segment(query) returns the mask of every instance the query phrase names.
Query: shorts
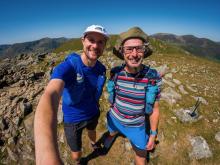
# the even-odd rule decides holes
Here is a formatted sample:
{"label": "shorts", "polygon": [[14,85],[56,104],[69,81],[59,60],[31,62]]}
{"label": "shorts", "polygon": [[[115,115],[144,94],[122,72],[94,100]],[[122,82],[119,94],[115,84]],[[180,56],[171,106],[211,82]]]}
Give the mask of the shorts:
{"label": "shorts", "polygon": [[124,125],[121,124],[120,121],[119,121],[112,116],[111,113],[108,112],[107,115],[107,126],[110,133],[112,132],[116,132],[116,131],[122,134],[127,138],[128,138],[132,145],[136,148],[140,150],[146,150],[146,146],[148,142],[149,138],[148,133],[147,135],[146,130],[145,125],[144,125],[137,127],[131,127]]}
{"label": "shorts", "polygon": [[81,151],[82,143],[82,132],[84,128],[87,128],[89,130],[95,130],[97,126],[100,113],[99,114],[92,118],[92,119],[84,121],[82,121],[78,123],[64,123],[64,130],[67,142],[72,152],[77,152]]}

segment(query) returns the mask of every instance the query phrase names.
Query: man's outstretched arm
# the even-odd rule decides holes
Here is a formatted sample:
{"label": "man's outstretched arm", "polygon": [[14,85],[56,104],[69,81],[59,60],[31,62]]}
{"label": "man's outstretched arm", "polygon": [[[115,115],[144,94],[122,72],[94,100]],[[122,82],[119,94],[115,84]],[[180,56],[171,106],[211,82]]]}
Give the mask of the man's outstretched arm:
{"label": "man's outstretched arm", "polygon": [[49,165],[51,164],[55,165],[62,164],[59,154],[57,140],[57,112],[60,98],[64,87],[64,83],[62,80],[58,79],[54,79],[49,82],[40,100],[36,110],[34,122],[34,130],[35,144],[36,164],[38,165],[45,164]]}

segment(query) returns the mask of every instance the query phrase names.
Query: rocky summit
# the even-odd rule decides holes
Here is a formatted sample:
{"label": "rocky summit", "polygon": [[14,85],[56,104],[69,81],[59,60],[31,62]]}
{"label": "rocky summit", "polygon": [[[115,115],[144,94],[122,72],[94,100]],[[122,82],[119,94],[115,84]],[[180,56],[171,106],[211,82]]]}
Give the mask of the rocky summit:
{"label": "rocky summit", "polygon": [[[147,160],[152,164],[184,164],[220,164],[220,144],[219,140],[220,124],[220,63],[211,61],[194,56],[184,50],[175,47],[169,46],[155,39],[151,39],[154,48],[154,53],[151,57],[144,60],[144,64],[149,65],[159,71],[163,77],[163,83],[160,104],[160,119],[156,149],[148,154]],[[0,61],[0,160],[1,164],[35,164],[34,142],[33,135],[33,121],[37,103],[44,90],[45,86],[49,80],[51,71],[55,65],[65,58],[71,51],[61,51],[63,52],[34,54],[34,53],[23,54],[10,58],[6,58]],[[103,156],[92,155],[92,150],[90,147],[88,139],[83,132],[83,156],[88,164],[102,165],[123,164],[134,164],[134,157],[131,145],[127,139],[121,136],[117,137],[111,149]],[[70,157],[70,151],[67,145],[63,130],[62,114],[61,107],[59,107],[58,114],[58,139],[59,148],[62,159],[65,164],[74,164]],[[100,100],[100,107],[101,115],[97,131],[98,139],[101,139],[106,131],[106,114],[109,108],[107,100],[108,95],[105,88],[103,94]],[[113,56],[109,44],[107,49],[100,61],[106,65],[108,77],[111,68],[117,65],[122,65],[122,61]]]}

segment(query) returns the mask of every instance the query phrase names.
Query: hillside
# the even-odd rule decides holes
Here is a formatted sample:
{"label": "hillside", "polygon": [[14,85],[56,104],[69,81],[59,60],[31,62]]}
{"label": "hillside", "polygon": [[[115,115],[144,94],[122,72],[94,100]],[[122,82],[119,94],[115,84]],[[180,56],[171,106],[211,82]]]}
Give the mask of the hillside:
{"label": "hillside", "polygon": [[0,59],[2,59],[8,57],[12,57],[16,56],[20,54],[25,54],[32,53],[39,54],[43,53],[50,52],[61,45],[63,43],[69,39],[63,38],[53,38],[55,39],[47,38],[42,38],[42,39],[30,42],[18,43],[10,45],[0,45]]}
{"label": "hillside", "polygon": [[198,38],[192,35],[185,35],[179,36],[171,34],[163,33],[158,33],[151,36],[152,37],[166,42],[172,44],[179,46],[192,54],[214,60],[216,60],[220,61],[220,46],[219,42],[215,42],[205,38]]}
{"label": "hillside", "polygon": [[[71,51],[82,50],[82,47],[81,38],[75,38],[73,39],[72,39],[64,43],[54,50],[53,52],[58,53],[67,51]],[[108,42],[106,47],[108,47],[105,49],[110,50],[112,48],[115,43],[118,36],[116,35],[110,35],[110,40]]]}
{"label": "hillside", "polygon": [[[32,53],[39,54],[44,53],[53,52],[57,53],[62,52],[69,50],[74,51],[82,49],[81,38],[74,38],[70,39],[62,38],[44,38],[42,39],[30,42],[19,43],[11,45],[0,45],[0,60],[5,58],[10,57],[16,56],[20,54],[25,54]],[[166,45],[170,45],[172,47],[177,47],[181,48],[191,54],[209,59],[213,60],[220,61],[220,44],[219,42],[215,42],[205,38],[198,38],[192,35],[187,35],[179,36],[172,34],[162,33],[158,33],[150,36],[151,40],[155,39],[166,42]],[[107,50],[111,50],[112,46],[114,45],[117,38],[117,35],[109,35],[111,36],[107,46]],[[168,50],[162,50],[165,51],[170,51]]]}
{"label": "hillside", "polygon": [[[216,62],[194,56],[177,46],[165,43],[152,37],[151,42],[154,48],[154,54],[144,61],[145,64],[150,65],[165,74],[163,78],[163,87],[161,96],[160,107],[161,116],[159,126],[158,144],[155,151],[148,156],[150,160],[149,164],[191,164],[198,165],[203,164],[205,165],[220,164],[220,126],[220,83],[220,64]],[[71,51],[69,46],[64,46],[62,50],[57,49],[57,53],[49,53],[39,59],[35,54],[29,55],[20,55],[15,58],[7,59],[1,61],[0,66],[0,120],[0,164],[35,164],[33,133],[33,121],[35,109],[39,99],[49,78],[50,73],[53,67],[54,63],[58,63],[66,57]],[[88,164],[95,165],[114,165],[118,164],[123,165],[127,165],[134,164],[134,159],[131,147],[127,139],[119,136],[110,150],[107,155],[98,157],[91,153],[91,149],[85,131],[83,137],[83,156],[89,159]],[[67,164],[74,164],[70,157],[70,151],[67,146],[63,130],[61,107],[59,108],[58,115],[58,140],[60,152],[62,156],[62,160]],[[120,65],[123,62],[112,55],[111,48],[118,36],[112,36],[104,54],[100,60],[107,68],[107,77],[111,68],[116,65]],[[97,131],[99,140],[106,130],[106,119],[105,117],[109,107],[106,89],[104,89],[100,102],[101,116]],[[195,116],[190,117],[189,113],[199,97],[201,102]],[[80,42],[76,40],[71,40],[76,44],[74,49],[80,52]]]}

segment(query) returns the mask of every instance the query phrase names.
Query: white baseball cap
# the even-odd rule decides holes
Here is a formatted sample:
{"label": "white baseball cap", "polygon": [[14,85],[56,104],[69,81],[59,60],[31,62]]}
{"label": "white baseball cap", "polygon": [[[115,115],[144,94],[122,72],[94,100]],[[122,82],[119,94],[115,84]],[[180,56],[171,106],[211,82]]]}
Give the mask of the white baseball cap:
{"label": "white baseball cap", "polygon": [[85,37],[85,35],[91,32],[94,32],[102,34],[104,37],[108,39],[109,38],[109,34],[108,33],[104,27],[100,25],[92,25],[88,27],[87,27],[83,34],[83,37]]}

